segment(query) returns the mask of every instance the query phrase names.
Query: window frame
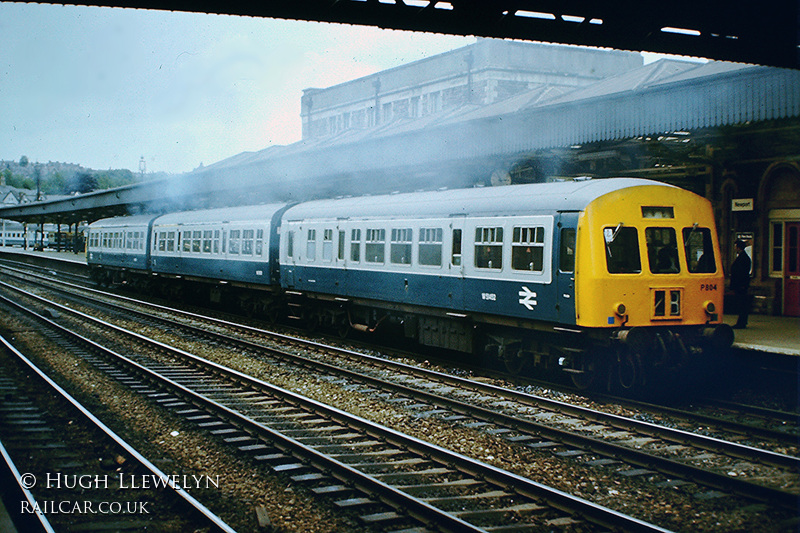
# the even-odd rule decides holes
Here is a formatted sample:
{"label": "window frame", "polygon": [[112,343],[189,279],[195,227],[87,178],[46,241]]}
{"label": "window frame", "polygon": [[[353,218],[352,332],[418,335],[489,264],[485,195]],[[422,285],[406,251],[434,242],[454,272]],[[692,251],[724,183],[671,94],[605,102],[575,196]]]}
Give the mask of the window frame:
{"label": "window frame", "polygon": [[[641,252],[641,245],[639,241],[639,229],[635,226],[611,226],[603,226],[603,231],[600,237],[604,242],[604,251],[606,258],[606,272],[613,275],[641,275],[643,271]],[[636,258],[638,269],[635,268],[629,271],[623,270],[612,270],[609,261],[613,256],[610,247],[613,243],[606,240],[605,235],[607,231],[611,231],[612,233],[616,233],[614,241],[619,237],[619,233],[628,233],[631,231],[635,232],[634,237],[631,242],[635,243],[636,247],[635,255],[631,253],[629,257]]]}
{"label": "window frame", "polygon": [[[546,236],[546,228],[542,225],[518,225],[514,224],[512,228],[511,251],[511,271],[518,272],[543,273],[544,269],[544,256]],[[522,248],[527,248],[531,260],[526,264],[533,265],[533,268],[518,268],[516,261]],[[524,254],[527,252],[523,251],[520,253]],[[537,259],[539,264],[537,269]]]}
{"label": "window frame", "polygon": [[[443,262],[444,240],[444,228],[440,227],[435,227],[421,226],[418,231],[417,254],[417,264],[422,268],[430,268],[441,269]],[[424,262],[422,258],[434,257],[438,257],[438,262]]]}
{"label": "window frame", "polygon": [[368,227],[365,232],[364,245],[364,259],[365,263],[376,264],[386,264],[386,228],[370,228]]}
{"label": "window frame", "polygon": [[[675,228],[671,226],[645,226],[644,231],[649,273],[656,275],[662,275],[679,274],[683,271],[680,262],[680,254],[678,251],[678,241],[677,232]],[[666,242],[663,235],[669,235],[671,243]],[[670,268],[664,267],[666,261],[670,261]],[[657,235],[658,241],[653,240]]]}
{"label": "window frame", "polygon": [[[493,224],[495,225],[480,224],[475,226],[473,266],[478,270],[485,271],[502,271],[504,267],[503,257],[505,248],[504,241],[504,226]],[[489,252],[485,262],[481,257],[482,252]],[[494,265],[493,261],[499,257],[499,265]],[[499,255],[496,253],[499,248]]]}
{"label": "window frame", "polygon": [[[411,266],[413,259],[413,227],[403,227],[401,228],[391,228],[391,234],[389,256],[389,261],[392,265]],[[400,259],[398,262],[394,259]]]}

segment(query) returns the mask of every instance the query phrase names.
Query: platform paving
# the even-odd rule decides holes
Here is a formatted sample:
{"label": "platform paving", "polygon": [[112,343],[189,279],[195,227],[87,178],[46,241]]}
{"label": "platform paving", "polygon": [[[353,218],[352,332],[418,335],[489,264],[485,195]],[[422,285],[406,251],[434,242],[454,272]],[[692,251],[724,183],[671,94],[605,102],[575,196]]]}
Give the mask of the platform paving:
{"label": "platform paving", "polygon": [[[789,355],[800,356],[800,317],[787,317],[753,314],[749,315],[747,328],[735,330],[735,337],[734,346],[741,349]],[[737,319],[737,315],[725,315],[723,319],[725,323],[733,326]]]}

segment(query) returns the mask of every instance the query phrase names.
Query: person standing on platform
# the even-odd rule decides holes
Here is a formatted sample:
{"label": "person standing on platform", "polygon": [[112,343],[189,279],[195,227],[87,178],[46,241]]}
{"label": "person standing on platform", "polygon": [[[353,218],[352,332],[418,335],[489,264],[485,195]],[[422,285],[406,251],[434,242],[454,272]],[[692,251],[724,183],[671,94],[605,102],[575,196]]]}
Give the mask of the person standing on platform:
{"label": "person standing on platform", "polygon": [[738,318],[736,324],[732,327],[735,329],[742,329],[746,328],[749,314],[749,290],[750,282],[751,260],[745,249],[747,244],[741,239],[735,242],[737,252],[737,256],[731,266],[731,274],[730,287],[735,296],[736,311],[738,312]]}

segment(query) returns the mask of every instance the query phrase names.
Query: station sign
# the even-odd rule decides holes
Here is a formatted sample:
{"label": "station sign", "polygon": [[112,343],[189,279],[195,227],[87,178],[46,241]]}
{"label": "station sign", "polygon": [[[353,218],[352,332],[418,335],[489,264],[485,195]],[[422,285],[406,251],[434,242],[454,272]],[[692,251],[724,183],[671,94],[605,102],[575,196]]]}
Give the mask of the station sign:
{"label": "station sign", "polygon": [[754,207],[754,198],[742,198],[740,199],[732,199],[731,211],[753,211]]}

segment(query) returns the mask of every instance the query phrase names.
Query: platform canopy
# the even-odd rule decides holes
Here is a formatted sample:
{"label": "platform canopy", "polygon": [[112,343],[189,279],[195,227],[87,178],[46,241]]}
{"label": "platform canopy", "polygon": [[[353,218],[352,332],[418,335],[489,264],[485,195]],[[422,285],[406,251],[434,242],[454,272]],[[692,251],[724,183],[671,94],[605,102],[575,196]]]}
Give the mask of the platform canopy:
{"label": "platform canopy", "polygon": [[[256,152],[246,152],[179,177],[86,194],[65,199],[0,208],[0,218],[33,222],[77,222],[119,215],[260,203],[301,201],[316,198],[475,186],[482,180],[485,186],[495,171],[506,170],[535,152],[549,150],[574,151],[592,143],[613,142],[682,133],[681,144],[695,134],[714,136],[719,129],[739,125],[773,124],[781,120],[785,129],[797,130],[800,118],[800,70],[715,62],[701,64],[662,60],[573,91],[542,96],[537,89],[487,106],[467,105],[438,116],[402,119],[371,129],[345,131],[338,135],[301,141],[287,146],[275,146]],[[589,152],[581,157],[597,156]]]}
{"label": "platform canopy", "polygon": [[368,25],[386,28],[461,35],[516,39],[704,57],[711,59],[793,68],[800,68],[800,34],[798,30],[800,3],[795,0],[702,0],[643,1],[613,0],[573,0],[568,2],[549,0],[210,0],[201,2],[182,0],[111,0],[107,1],[67,1],[66,4],[141,8]]}

